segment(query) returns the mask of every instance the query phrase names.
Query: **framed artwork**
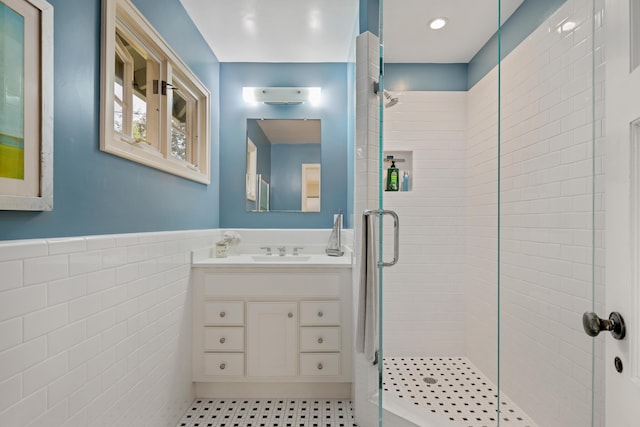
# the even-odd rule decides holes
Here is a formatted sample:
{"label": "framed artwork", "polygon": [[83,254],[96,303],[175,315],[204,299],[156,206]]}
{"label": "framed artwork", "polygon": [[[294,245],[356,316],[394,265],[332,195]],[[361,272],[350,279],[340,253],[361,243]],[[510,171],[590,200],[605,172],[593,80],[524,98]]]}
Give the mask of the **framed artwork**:
{"label": "framed artwork", "polygon": [[0,0],[0,210],[48,211],[53,209],[53,7],[44,0]]}

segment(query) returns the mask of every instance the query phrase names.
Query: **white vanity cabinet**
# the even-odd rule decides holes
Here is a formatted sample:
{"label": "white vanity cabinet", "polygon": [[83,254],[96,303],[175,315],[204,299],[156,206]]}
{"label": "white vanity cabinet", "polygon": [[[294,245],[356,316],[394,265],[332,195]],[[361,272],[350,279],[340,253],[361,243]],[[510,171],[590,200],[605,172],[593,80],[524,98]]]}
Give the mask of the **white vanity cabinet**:
{"label": "white vanity cabinet", "polygon": [[270,397],[313,396],[315,388],[324,394],[334,385],[339,397],[347,396],[352,378],[352,294],[350,265],[333,267],[293,266],[194,266],[192,275],[193,293],[193,378],[201,397],[258,397],[263,389]]}
{"label": "white vanity cabinet", "polygon": [[249,301],[247,305],[247,323],[248,327],[247,348],[247,377],[293,377],[297,375],[296,364],[296,359],[298,355],[298,308],[296,302],[259,302]]}

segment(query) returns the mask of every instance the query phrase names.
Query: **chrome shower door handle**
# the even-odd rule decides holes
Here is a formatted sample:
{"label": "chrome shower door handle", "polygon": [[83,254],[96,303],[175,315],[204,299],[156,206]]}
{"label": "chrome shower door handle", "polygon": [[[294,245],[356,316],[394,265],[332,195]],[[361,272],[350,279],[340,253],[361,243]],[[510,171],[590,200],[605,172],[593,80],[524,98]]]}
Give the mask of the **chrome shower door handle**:
{"label": "chrome shower door handle", "polygon": [[367,210],[362,213],[366,216],[373,215],[377,215],[381,216],[388,215],[392,217],[394,221],[394,258],[389,262],[379,261],[377,265],[384,267],[389,267],[394,265],[398,263],[399,257],[399,218],[396,212],[389,210]]}

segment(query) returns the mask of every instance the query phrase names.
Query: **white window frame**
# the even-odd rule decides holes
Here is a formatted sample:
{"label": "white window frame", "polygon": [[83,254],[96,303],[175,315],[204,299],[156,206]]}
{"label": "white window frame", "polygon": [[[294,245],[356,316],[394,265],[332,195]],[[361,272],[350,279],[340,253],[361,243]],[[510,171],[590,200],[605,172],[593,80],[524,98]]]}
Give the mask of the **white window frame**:
{"label": "white window frame", "polygon": [[[102,20],[101,133],[101,150],[151,167],[201,183],[210,184],[210,92],[158,33],[135,6],[128,0],[102,0]],[[115,78],[116,28],[120,28],[126,36],[132,36],[133,40],[126,39],[160,60],[160,73],[157,90],[161,91],[162,81],[167,83],[166,95],[159,96],[159,135],[155,136],[147,134],[149,140],[145,142],[137,142],[131,137],[114,130],[114,104],[115,100],[114,87]],[[174,87],[181,91],[184,97],[191,101],[190,112],[187,117],[189,140],[188,157],[186,162],[171,155],[172,100]],[[147,100],[149,106],[154,104]]]}

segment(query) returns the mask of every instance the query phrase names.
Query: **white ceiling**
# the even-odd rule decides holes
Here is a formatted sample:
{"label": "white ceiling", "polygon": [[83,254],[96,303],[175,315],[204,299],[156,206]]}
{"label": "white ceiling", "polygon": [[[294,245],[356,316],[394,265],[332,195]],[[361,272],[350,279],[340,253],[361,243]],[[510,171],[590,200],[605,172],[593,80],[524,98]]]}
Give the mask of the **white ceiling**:
{"label": "white ceiling", "polygon": [[[348,61],[353,38],[357,31],[358,0],[180,0],[202,34],[221,62],[344,62]],[[497,29],[497,0],[384,0],[384,26],[385,62],[441,62],[445,63],[468,62]],[[503,23],[524,0],[501,0]],[[429,30],[427,24],[431,19],[442,15],[449,19],[449,25],[440,31]]]}
{"label": "white ceiling", "polygon": [[358,0],[180,0],[196,25],[221,62],[344,62],[348,60],[352,40],[357,29]]}
{"label": "white ceiling", "polygon": [[[498,12],[498,0],[384,0],[383,34],[385,62],[397,62],[468,63],[478,51],[497,30]],[[519,6],[523,0],[501,0],[501,14],[503,24]],[[445,28],[435,31],[428,28],[428,22],[437,17],[448,17],[448,23]]]}

